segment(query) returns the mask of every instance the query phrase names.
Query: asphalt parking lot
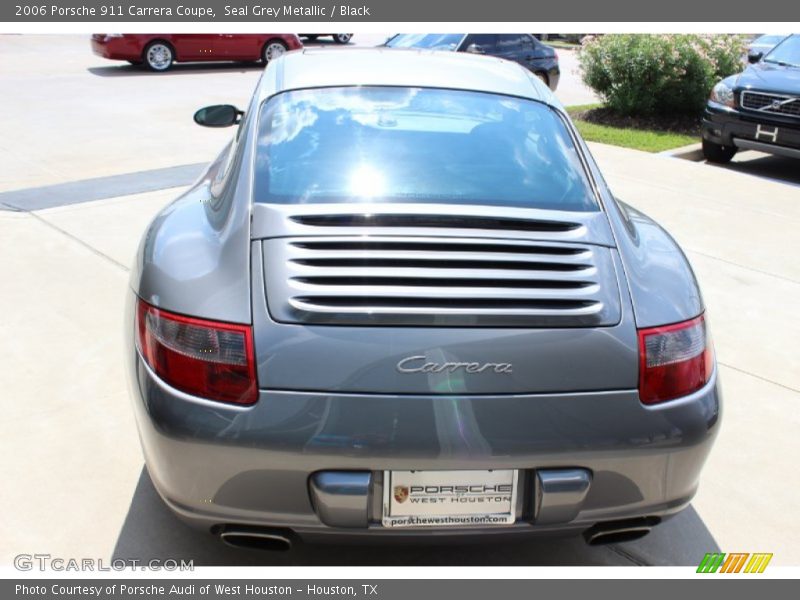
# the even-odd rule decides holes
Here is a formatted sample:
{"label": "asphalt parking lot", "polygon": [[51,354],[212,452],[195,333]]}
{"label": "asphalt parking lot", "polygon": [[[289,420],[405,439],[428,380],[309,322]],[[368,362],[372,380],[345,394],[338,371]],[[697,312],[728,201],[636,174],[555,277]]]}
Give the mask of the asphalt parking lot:
{"label": "asphalt parking lot", "polygon": [[[596,144],[591,147],[612,189],[622,199],[661,221],[686,250],[703,288],[721,370],[725,400],[723,426],[692,507],[639,542],[591,549],[576,538],[493,545],[408,548],[301,546],[281,554],[230,549],[208,535],[193,532],[172,517],[154,493],[143,465],[122,367],[122,311],[129,266],[144,227],[222,147],[232,132],[198,128],[190,117],[199,106],[223,102],[245,105],[260,73],[259,67],[188,65],[158,75],[92,56],[85,36],[0,36],[0,132],[0,312],[3,316],[0,344],[2,470],[0,540],[0,564],[9,564],[17,553],[47,553],[60,557],[193,558],[196,564],[298,564],[563,565],[697,564],[707,551],[773,552],[773,565],[800,565],[800,529],[793,459],[800,447],[800,355],[793,346],[800,337],[800,260],[800,191],[796,161],[744,153],[726,168]],[[566,105],[590,102],[593,96],[576,78],[574,54],[561,51],[562,79],[558,95]],[[375,45],[387,36],[355,35],[354,44]]]}

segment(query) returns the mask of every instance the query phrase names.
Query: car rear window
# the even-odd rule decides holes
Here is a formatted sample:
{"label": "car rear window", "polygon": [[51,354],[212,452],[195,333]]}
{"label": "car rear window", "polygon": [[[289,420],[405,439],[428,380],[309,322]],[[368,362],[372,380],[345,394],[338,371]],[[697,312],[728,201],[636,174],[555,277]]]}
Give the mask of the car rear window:
{"label": "car rear window", "polygon": [[473,204],[584,211],[597,211],[598,207],[577,152],[562,119],[547,105],[533,101],[486,93],[424,88],[372,87],[349,87],[303,90],[281,93],[263,104],[260,113],[254,187],[254,201],[264,203],[396,202]]}

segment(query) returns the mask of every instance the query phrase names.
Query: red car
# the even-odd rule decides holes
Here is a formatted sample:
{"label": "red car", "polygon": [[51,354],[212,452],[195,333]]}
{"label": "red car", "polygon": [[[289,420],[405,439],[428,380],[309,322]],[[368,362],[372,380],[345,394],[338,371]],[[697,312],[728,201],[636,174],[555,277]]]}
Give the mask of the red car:
{"label": "red car", "polygon": [[266,63],[290,50],[302,48],[302,43],[297,35],[293,34],[93,34],[91,40],[92,51],[99,56],[114,60],[124,60],[136,65],[142,64],[154,71],[162,72],[168,70],[174,62],[217,61],[262,61]]}

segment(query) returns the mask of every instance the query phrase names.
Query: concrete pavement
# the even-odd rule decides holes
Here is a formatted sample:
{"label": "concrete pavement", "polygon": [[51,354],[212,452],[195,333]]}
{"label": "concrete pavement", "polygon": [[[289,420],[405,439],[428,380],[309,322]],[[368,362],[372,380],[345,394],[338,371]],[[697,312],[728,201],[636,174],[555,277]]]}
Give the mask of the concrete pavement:
{"label": "concrete pavement", "polygon": [[592,104],[600,101],[599,97],[595,94],[593,90],[584,84],[580,77],[579,64],[576,51],[560,48],[556,48],[559,59],[559,65],[561,72],[561,78],[558,87],[556,91],[556,95],[564,106]]}
{"label": "concrete pavement", "polygon": [[[8,517],[0,522],[0,564],[9,564],[14,554],[43,552],[62,557],[193,558],[204,564],[697,564],[706,551],[773,551],[773,564],[800,565],[800,517],[795,509],[794,457],[799,449],[800,360],[793,346],[800,335],[800,270],[796,250],[800,245],[800,193],[797,187],[707,165],[595,144],[591,147],[616,195],[662,222],[685,248],[703,287],[720,364],[725,400],[722,432],[703,475],[700,491],[691,508],[638,543],[590,549],[577,539],[409,550],[303,546],[286,555],[231,550],[210,537],[188,530],[165,510],[142,470],[142,460],[122,370],[122,312],[129,266],[143,229],[155,213],[183,189],[172,188],[32,211],[0,210],[0,314],[4,314],[0,342],[3,420],[0,506]],[[0,139],[0,191],[17,190],[210,160],[229,134],[176,124],[199,105],[223,100],[222,88],[246,98],[257,74],[248,70],[190,71],[178,75],[101,78],[85,69],[94,67],[93,56],[69,59],[73,41],[47,36],[48,44],[65,46],[64,75],[29,44],[2,36],[0,50],[19,59],[0,63],[0,81],[14,80],[15,94],[0,96],[2,128],[13,133]],[[162,99],[155,113],[160,126],[131,138],[146,113],[124,104],[128,91],[149,91]],[[39,121],[13,123],[6,109],[27,98],[40,113]],[[92,87],[97,80],[144,81],[134,86]],[[214,80],[213,99],[191,98]],[[34,72],[37,68],[54,71],[49,84]],[[93,131],[92,111],[108,122]],[[90,88],[89,109],[85,115],[78,108]],[[102,146],[86,142],[103,135]],[[159,147],[169,151],[149,153],[146,149]],[[49,98],[39,96],[50,85]],[[98,93],[107,88],[105,103]]]}
{"label": "concrete pavement", "polygon": [[[229,140],[232,131],[201,128],[194,124],[192,116],[198,108],[209,104],[232,103],[245,108],[263,69],[260,65],[229,63],[179,64],[167,73],[155,73],[120,62],[106,60],[91,54],[88,35],[54,35],[30,36],[0,35],[0,80],[5,90],[14,90],[0,96],[0,164],[5,165],[0,174],[0,191],[46,185],[207,161]],[[386,35],[357,35],[351,45],[374,45],[385,40]]]}

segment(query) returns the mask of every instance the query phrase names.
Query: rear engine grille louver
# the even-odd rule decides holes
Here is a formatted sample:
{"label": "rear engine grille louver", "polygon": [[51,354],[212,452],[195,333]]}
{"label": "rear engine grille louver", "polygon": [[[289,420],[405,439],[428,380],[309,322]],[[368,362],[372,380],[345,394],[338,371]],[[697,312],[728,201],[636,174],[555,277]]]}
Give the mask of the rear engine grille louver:
{"label": "rear engine grille louver", "polygon": [[[382,235],[278,238],[263,241],[265,272],[270,312],[277,321],[345,325],[522,326],[595,326],[615,324],[620,318],[619,293],[610,249],[586,244],[455,237],[392,236]],[[380,224],[371,216],[370,226],[399,227],[399,220],[412,218],[411,227],[447,227],[470,228],[463,217],[432,216],[402,215],[378,215]],[[346,228],[365,226],[352,220],[358,215],[316,215],[291,218],[310,226],[309,220],[324,220],[325,226],[338,227],[335,233],[350,233]],[[501,221],[521,221],[526,226],[550,227],[544,231],[568,231],[580,226],[566,223],[478,217],[469,222],[482,229]],[[504,232],[514,226],[503,222]]]}
{"label": "rear engine grille louver", "polygon": [[581,224],[558,221],[548,221],[544,220],[463,215],[397,214],[355,214],[309,215],[299,215],[291,217],[292,221],[300,224],[321,227],[410,227],[421,228],[466,229],[542,232],[568,232],[581,228]]}

